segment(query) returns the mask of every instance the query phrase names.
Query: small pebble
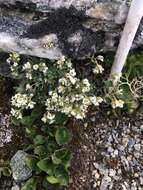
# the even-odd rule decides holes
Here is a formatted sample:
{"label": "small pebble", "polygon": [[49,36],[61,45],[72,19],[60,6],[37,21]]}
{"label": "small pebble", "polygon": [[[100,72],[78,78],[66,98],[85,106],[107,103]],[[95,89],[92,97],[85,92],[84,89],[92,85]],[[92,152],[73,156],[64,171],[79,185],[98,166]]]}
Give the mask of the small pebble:
{"label": "small pebble", "polygon": [[118,156],[118,152],[119,153],[117,149],[114,151],[114,155],[117,156]]}
{"label": "small pebble", "polygon": [[98,172],[95,174],[95,178],[98,179],[100,178],[100,174]]}
{"label": "small pebble", "polygon": [[111,147],[109,147],[107,151],[109,152],[107,153],[111,153],[115,150]]}
{"label": "small pebble", "polygon": [[140,184],[143,185],[143,177],[140,177]]}
{"label": "small pebble", "polygon": [[141,145],[139,144],[135,144],[134,147],[136,151],[140,151]]}
{"label": "small pebble", "polygon": [[112,177],[116,175],[116,171],[112,169],[110,169],[109,172],[109,176]]}

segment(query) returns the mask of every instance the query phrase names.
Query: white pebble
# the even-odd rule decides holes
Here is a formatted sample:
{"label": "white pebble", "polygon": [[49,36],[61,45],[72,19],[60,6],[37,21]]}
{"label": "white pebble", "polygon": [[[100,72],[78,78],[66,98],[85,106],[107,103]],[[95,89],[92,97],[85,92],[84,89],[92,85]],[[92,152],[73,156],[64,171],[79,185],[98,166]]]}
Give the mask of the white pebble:
{"label": "white pebble", "polygon": [[118,156],[118,150],[117,149],[114,151],[114,155],[117,156]]}
{"label": "white pebble", "polygon": [[116,171],[112,169],[110,169],[109,172],[109,176],[112,177],[116,175]]}
{"label": "white pebble", "polygon": [[140,177],[140,184],[143,185],[143,177]]}
{"label": "white pebble", "polygon": [[95,178],[98,179],[100,178],[100,174],[98,172],[95,174]]}
{"label": "white pebble", "polygon": [[109,152],[107,153],[111,153],[115,150],[111,147],[108,147],[107,151]]}
{"label": "white pebble", "polygon": [[139,144],[135,144],[134,147],[136,151],[140,151],[141,145]]}
{"label": "white pebble", "polygon": [[96,188],[97,187],[97,183],[95,182],[94,181],[93,188]]}

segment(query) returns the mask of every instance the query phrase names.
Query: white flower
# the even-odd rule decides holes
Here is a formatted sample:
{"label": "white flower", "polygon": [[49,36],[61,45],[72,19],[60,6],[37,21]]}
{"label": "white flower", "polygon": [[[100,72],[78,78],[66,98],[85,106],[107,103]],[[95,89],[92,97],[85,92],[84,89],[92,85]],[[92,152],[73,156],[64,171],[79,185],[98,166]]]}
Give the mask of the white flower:
{"label": "white flower", "polygon": [[120,79],[122,75],[122,73],[113,73],[111,76],[111,80],[113,83],[113,85],[117,83]]}
{"label": "white flower", "polygon": [[113,99],[111,103],[112,105],[112,106],[114,109],[118,107],[121,108],[123,108],[124,104],[124,101],[115,99],[114,100]]}
{"label": "white flower", "polygon": [[31,65],[30,62],[28,62],[24,64],[23,69],[24,70],[30,70],[31,69]]}
{"label": "white flower", "polygon": [[90,87],[90,83],[89,83],[88,79],[83,79],[82,83],[87,86]]}
{"label": "white flower", "polygon": [[95,58],[98,60],[102,62],[104,62],[104,57],[100,55],[99,55]]}
{"label": "white flower", "polygon": [[50,105],[50,99],[47,99],[45,105],[48,106]]}
{"label": "white flower", "polygon": [[47,119],[44,115],[44,118],[43,116],[41,120],[45,123],[47,122]]}
{"label": "white flower", "polygon": [[53,92],[54,91],[49,91],[49,96],[52,96]]}
{"label": "white flower", "polygon": [[26,78],[32,80],[32,74],[30,73],[26,73]]}
{"label": "white flower", "polygon": [[11,101],[12,105],[18,108],[22,108],[29,109],[27,108],[33,109],[35,104],[37,104],[35,102],[31,101],[31,96],[32,98],[31,94],[29,97],[27,94],[23,94],[17,93],[18,94],[14,94],[16,95],[12,97]]}
{"label": "white flower", "polygon": [[69,114],[72,110],[72,106],[67,106],[63,108],[63,111],[65,114]]}
{"label": "white flower", "polygon": [[59,78],[59,83],[66,86],[68,82],[67,81],[65,78],[61,78],[60,80]]}
{"label": "white flower", "polygon": [[102,103],[103,102],[103,98],[99,97],[97,97],[97,101],[98,103]]}
{"label": "white flower", "polygon": [[60,61],[65,62],[66,59],[65,56],[61,56]]}
{"label": "white flower", "polygon": [[70,82],[74,85],[77,81],[77,78],[72,77],[71,75],[69,78]]}
{"label": "white flower", "polygon": [[91,101],[93,105],[97,105],[97,100],[96,96],[92,96],[94,97],[90,97],[90,101]]}
{"label": "white flower", "polygon": [[52,95],[52,101],[56,103],[58,99],[58,95],[55,91]]}
{"label": "white flower", "polygon": [[38,64],[34,64],[33,66],[33,70],[38,70],[39,66]]}
{"label": "white flower", "polygon": [[42,72],[45,74],[47,73],[48,69],[48,67],[44,67],[46,68],[43,68]]}
{"label": "white flower", "polygon": [[33,92],[32,94],[31,92],[29,96],[32,98],[34,96]]}
{"label": "white flower", "polygon": [[40,63],[40,66],[44,68],[46,67],[46,64],[44,63]]}
{"label": "white flower", "polygon": [[16,67],[18,66],[18,63],[16,62],[14,62],[13,66]]}
{"label": "white flower", "polygon": [[13,103],[11,104],[19,108],[23,106],[27,105],[28,99],[27,95],[26,94],[22,94],[18,93],[17,94],[16,93],[14,97],[13,95],[11,102]]}
{"label": "white flower", "polygon": [[81,100],[85,97],[81,94],[76,94],[74,98],[73,96],[72,99],[75,99],[77,101]]}
{"label": "white flower", "polygon": [[61,93],[62,93],[66,90],[65,89],[63,86],[59,86],[58,88],[58,92]]}
{"label": "white flower", "polygon": [[10,64],[11,60],[9,57],[7,60],[6,58],[6,62]]}
{"label": "white flower", "polygon": [[16,110],[12,108],[10,113],[12,113],[10,114],[18,119],[22,119],[22,115],[20,111],[21,110]]}
{"label": "white flower", "polygon": [[75,69],[71,69],[69,73],[70,75],[74,77],[75,75],[76,77],[76,74]]}
{"label": "white flower", "polygon": [[40,63],[39,66],[40,71],[44,73],[45,75],[47,72],[48,68],[45,63]]}
{"label": "white flower", "polygon": [[81,113],[77,113],[75,116],[76,119],[81,119],[85,118],[85,114],[83,112]]}
{"label": "white flower", "polygon": [[58,67],[61,69],[65,62],[65,56],[62,56],[57,62]]}
{"label": "white flower", "polygon": [[28,108],[33,109],[35,104],[37,104],[35,102],[31,101],[30,101],[26,107],[28,110]]}
{"label": "white flower", "polygon": [[44,114],[43,118],[41,119],[45,124],[47,121],[51,124],[54,123],[55,119],[54,121],[55,117],[55,114],[49,113],[49,112],[45,114]]}
{"label": "white flower", "polygon": [[30,90],[32,87],[30,84],[26,84],[26,90]]}
{"label": "white flower", "polygon": [[99,104],[103,102],[103,99],[101,97],[97,97],[93,96],[94,97],[90,97],[90,99],[93,104],[93,105],[98,106],[99,106]]}
{"label": "white flower", "polygon": [[82,88],[82,91],[83,93],[91,91],[90,90],[90,86],[86,86]]}
{"label": "white flower", "polygon": [[96,66],[93,70],[93,73],[99,74],[103,73],[104,69],[102,66],[103,65],[96,64]]}
{"label": "white flower", "polygon": [[69,69],[70,68],[72,67],[72,62],[69,60],[67,61],[66,62],[66,63]]}
{"label": "white flower", "polygon": [[54,120],[55,116],[54,114],[49,113],[48,112],[47,117],[49,120]]}
{"label": "white flower", "polygon": [[88,98],[83,98],[83,104],[88,106],[89,105],[91,104],[90,99]]}

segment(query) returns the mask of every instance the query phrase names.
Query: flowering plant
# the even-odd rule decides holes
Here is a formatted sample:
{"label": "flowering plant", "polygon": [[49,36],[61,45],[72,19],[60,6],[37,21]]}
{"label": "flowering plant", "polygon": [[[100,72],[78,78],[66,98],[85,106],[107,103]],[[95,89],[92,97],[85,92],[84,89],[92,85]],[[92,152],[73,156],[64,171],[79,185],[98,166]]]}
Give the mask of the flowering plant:
{"label": "flowering plant", "polygon": [[[46,60],[30,61],[26,62],[22,67],[20,61],[20,57],[16,53],[11,54],[7,61],[11,64],[11,72],[21,80],[21,84],[16,90],[17,93],[13,96],[11,101],[12,105],[12,109],[11,112],[12,116],[19,120],[22,119],[25,114],[31,112],[36,108],[42,107],[42,113],[41,120],[45,123],[51,124],[56,122],[57,116],[60,113],[65,116],[69,117],[73,117],[77,119],[81,119],[85,118],[90,105],[99,106],[103,99],[94,95],[93,87],[92,86],[87,78],[83,78],[79,79],[73,66],[72,62],[63,57],[59,60],[54,62],[50,62]],[[97,63],[95,69],[97,73],[101,73],[104,69]]]}

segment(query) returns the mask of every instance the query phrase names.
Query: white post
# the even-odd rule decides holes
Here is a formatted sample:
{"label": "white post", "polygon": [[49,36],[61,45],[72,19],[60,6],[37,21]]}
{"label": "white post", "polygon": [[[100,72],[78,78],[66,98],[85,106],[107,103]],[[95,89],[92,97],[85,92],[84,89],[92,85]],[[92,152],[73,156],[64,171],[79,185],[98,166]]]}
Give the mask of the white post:
{"label": "white post", "polygon": [[121,73],[127,57],[130,49],[131,47],[136,33],[142,17],[143,15],[143,0],[132,0],[131,7],[130,7],[126,23],[123,31],[119,45],[116,53],[114,62],[112,67],[110,76],[112,77],[114,75],[121,76]]}

